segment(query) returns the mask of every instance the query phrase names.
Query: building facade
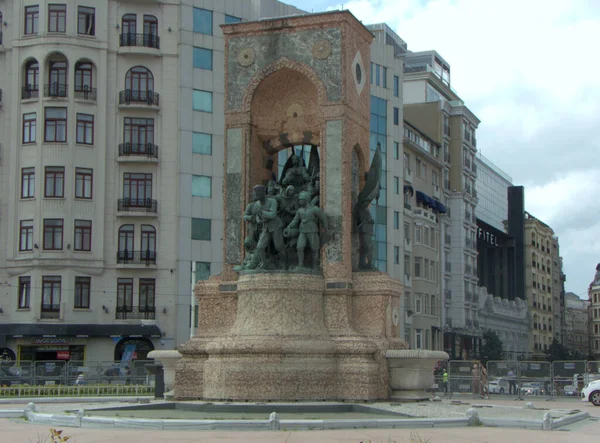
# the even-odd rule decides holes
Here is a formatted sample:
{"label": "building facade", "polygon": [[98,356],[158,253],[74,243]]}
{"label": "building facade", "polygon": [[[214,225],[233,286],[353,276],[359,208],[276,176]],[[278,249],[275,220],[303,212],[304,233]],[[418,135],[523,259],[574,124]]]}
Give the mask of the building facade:
{"label": "building facade", "polygon": [[590,301],[581,299],[575,294],[568,291],[565,295],[564,324],[564,332],[565,340],[563,344],[572,352],[578,353],[581,359],[587,359],[590,354],[589,302]]}
{"label": "building facade", "polygon": [[478,218],[488,224],[501,231],[505,231],[505,221],[508,220],[508,188],[513,185],[512,178],[479,152],[478,152],[475,158],[475,166],[477,171],[476,184],[478,196],[477,213]]}
{"label": "building facade", "polygon": [[597,264],[595,276],[588,289],[589,315],[590,354],[590,356],[597,360],[600,360],[600,264]]}
{"label": "building facade", "polygon": [[3,27],[0,55],[0,87],[3,91],[0,125],[1,162],[0,273],[3,315],[0,333],[7,349],[23,360],[85,359],[104,360],[120,359],[127,345],[136,347],[135,357],[142,360],[150,349],[174,346],[176,309],[171,296],[174,285],[177,204],[173,197],[172,179],[177,173],[177,120],[178,84],[169,80],[178,76],[178,44],[175,32],[179,23],[179,2],[67,1],[22,1],[0,1]]}

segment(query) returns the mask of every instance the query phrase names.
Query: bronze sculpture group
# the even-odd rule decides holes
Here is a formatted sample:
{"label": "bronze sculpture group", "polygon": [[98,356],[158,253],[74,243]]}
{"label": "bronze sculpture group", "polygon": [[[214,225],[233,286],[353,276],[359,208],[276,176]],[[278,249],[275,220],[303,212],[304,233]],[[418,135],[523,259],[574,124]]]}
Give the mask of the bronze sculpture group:
{"label": "bronze sculpture group", "polygon": [[[235,270],[262,270],[315,271],[319,266],[320,250],[330,239],[327,216],[320,207],[319,157],[317,148],[313,146],[310,155],[309,168],[305,167],[303,157],[293,153],[288,159],[283,169],[280,180],[273,179],[266,185],[253,186],[251,202],[246,207],[243,218],[247,225],[247,235],[244,241],[246,252],[245,261]],[[381,156],[379,148],[374,157],[370,170],[366,175],[365,185],[359,195],[353,211],[353,219],[354,227],[358,233],[360,246],[359,257],[359,269],[375,269],[373,258],[373,247],[374,223],[369,210],[369,203],[379,195],[381,172]],[[307,257],[306,248],[311,252]]]}

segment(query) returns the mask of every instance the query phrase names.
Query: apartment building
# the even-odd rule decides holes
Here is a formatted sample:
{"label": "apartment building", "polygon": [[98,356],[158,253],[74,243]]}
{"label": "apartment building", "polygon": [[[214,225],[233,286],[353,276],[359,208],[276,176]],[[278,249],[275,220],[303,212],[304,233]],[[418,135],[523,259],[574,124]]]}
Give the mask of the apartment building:
{"label": "apartment building", "polygon": [[558,266],[554,264],[554,260],[557,256],[557,250],[558,240],[555,236],[552,228],[525,211],[525,252],[526,264],[525,269],[526,295],[532,320],[529,337],[529,348],[533,358],[544,358],[546,351],[556,336],[556,328],[560,329],[561,325],[555,322],[555,311],[561,307],[555,304],[554,291],[558,290],[553,283],[553,277],[557,275]]}
{"label": "apartment building", "polygon": [[588,290],[589,314],[589,325],[590,347],[590,356],[593,356],[596,360],[600,360],[600,263],[596,267],[596,271],[594,279],[590,284]]}
{"label": "apartment building", "polygon": [[178,84],[170,80],[178,77],[178,50],[179,2],[75,1],[0,1],[3,27],[0,55],[0,86],[3,90],[0,129],[2,160],[0,167],[0,223],[1,339],[14,356],[24,360],[119,360],[127,347],[135,346],[135,357],[142,360],[151,349],[173,347],[177,312],[172,297],[175,282],[177,202],[172,198],[175,192],[178,154],[176,149]]}
{"label": "apartment building", "polygon": [[564,324],[564,336],[565,340],[563,343],[571,352],[575,352],[579,354],[580,358],[586,359],[590,356],[589,300],[584,300],[572,292],[566,292],[565,297]]}
{"label": "apartment building", "polygon": [[481,342],[478,313],[479,295],[477,289],[477,230],[475,210],[477,203],[477,192],[475,184],[477,169],[474,160],[477,151],[475,130],[480,122],[450,86],[450,65],[435,51],[406,53],[404,73],[404,119],[420,130],[439,146],[440,174],[438,178],[441,190],[439,198],[445,212],[438,215],[440,236],[443,241],[440,260],[443,278],[440,278],[440,290],[443,295],[442,312],[443,349],[453,358],[476,358]]}

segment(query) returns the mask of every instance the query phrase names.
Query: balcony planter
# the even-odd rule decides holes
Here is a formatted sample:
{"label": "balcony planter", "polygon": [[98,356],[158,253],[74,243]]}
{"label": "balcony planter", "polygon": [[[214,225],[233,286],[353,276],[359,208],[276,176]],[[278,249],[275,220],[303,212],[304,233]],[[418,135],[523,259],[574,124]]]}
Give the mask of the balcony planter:
{"label": "balcony planter", "polygon": [[431,395],[426,392],[434,383],[434,376],[433,371],[435,366],[438,361],[445,361],[449,359],[448,353],[442,351],[422,350],[387,350],[386,355],[390,376],[390,384],[391,392],[390,401],[410,402],[428,400]]}

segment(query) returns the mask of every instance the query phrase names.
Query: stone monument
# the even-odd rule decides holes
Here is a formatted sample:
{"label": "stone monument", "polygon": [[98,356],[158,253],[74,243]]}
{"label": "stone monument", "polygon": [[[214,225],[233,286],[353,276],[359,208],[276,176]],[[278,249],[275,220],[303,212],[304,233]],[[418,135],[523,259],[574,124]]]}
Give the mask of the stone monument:
{"label": "stone monument", "polygon": [[369,73],[371,34],[348,10],[222,25],[225,42],[225,99],[224,262],[222,274],[196,284],[195,292],[199,307],[198,334],[178,349],[182,356],[176,366],[175,399],[187,399],[268,401],[273,400],[373,400],[390,398],[390,385],[386,351],[406,349],[406,343],[399,338],[398,316],[403,286],[399,281],[375,269],[372,258],[373,225],[368,206],[378,195],[382,167],[379,149],[369,165]]}

